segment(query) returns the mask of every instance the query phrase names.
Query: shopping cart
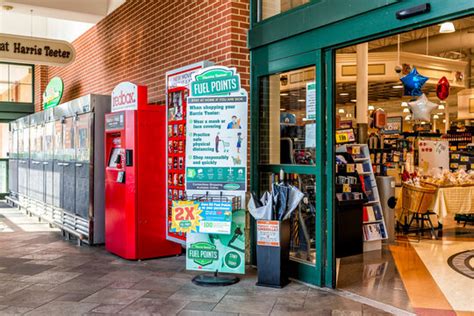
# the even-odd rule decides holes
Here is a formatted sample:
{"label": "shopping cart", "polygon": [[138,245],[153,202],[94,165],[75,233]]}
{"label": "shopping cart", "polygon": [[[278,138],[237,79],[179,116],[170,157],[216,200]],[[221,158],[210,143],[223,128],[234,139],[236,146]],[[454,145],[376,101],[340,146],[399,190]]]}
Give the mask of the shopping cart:
{"label": "shopping cart", "polygon": [[224,150],[224,152],[229,152],[230,148],[230,142],[222,141],[223,146]]}

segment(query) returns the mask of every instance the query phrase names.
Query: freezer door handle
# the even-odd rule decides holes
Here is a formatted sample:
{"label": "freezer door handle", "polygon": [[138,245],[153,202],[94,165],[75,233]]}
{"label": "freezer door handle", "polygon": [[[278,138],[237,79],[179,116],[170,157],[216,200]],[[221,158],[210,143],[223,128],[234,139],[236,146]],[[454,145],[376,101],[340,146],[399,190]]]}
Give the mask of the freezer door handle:
{"label": "freezer door handle", "polygon": [[69,166],[71,164],[67,163],[64,163],[61,165],[65,166]]}
{"label": "freezer door handle", "polygon": [[43,165],[48,165],[50,163],[46,162],[43,162]]}
{"label": "freezer door handle", "polygon": [[81,163],[76,163],[75,166],[77,167],[81,167],[84,165]]}

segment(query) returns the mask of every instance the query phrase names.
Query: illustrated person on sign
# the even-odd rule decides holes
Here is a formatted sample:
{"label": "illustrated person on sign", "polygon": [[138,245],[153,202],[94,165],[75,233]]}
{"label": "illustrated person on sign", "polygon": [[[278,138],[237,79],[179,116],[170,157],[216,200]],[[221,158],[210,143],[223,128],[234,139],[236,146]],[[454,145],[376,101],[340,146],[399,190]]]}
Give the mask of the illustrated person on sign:
{"label": "illustrated person on sign", "polygon": [[241,135],[243,134],[239,132],[237,135],[238,136],[237,141],[237,146],[236,144],[237,149],[237,153],[240,153],[240,149],[242,145],[242,141],[243,139]]}
{"label": "illustrated person on sign", "polygon": [[228,129],[241,129],[240,123],[240,119],[236,118],[238,117],[234,115],[233,114],[231,122],[228,123],[227,128]]}
{"label": "illustrated person on sign", "polygon": [[217,154],[219,151],[219,143],[221,140],[219,136],[221,134],[219,133],[218,132],[215,138],[215,150]]}

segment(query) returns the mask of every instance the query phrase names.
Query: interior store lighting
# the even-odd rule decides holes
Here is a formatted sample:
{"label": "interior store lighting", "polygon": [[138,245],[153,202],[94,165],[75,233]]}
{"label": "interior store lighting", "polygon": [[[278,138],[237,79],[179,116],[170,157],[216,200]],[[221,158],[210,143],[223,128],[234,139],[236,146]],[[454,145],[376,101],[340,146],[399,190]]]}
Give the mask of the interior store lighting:
{"label": "interior store lighting", "polygon": [[453,23],[451,22],[445,22],[441,24],[440,28],[439,33],[445,34],[447,33],[451,33],[455,32],[455,27]]}
{"label": "interior store lighting", "polygon": [[403,113],[410,113],[410,110],[408,108],[404,108],[403,111]]}
{"label": "interior store lighting", "polygon": [[351,99],[350,102],[355,103],[358,101],[355,99]]}
{"label": "interior store lighting", "polygon": [[405,118],[405,121],[407,121],[411,120],[411,115],[407,115]]}
{"label": "interior store lighting", "polygon": [[439,119],[439,117],[436,113],[434,116],[433,114],[433,119]]}
{"label": "interior store lighting", "polygon": [[286,93],[280,93],[280,96],[287,96],[290,94]]}
{"label": "interior store lighting", "polygon": [[338,94],[341,96],[347,96],[350,94],[346,92],[343,92]]}
{"label": "interior store lighting", "polygon": [[369,105],[368,108],[369,111],[374,111],[375,109],[376,108],[372,105]]}
{"label": "interior store lighting", "polygon": [[303,99],[299,99],[296,101],[300,102],[304,102],[307,100]]}
{"label": "interior store lighting", "polygon": [[396,85],[391,87],[394,89],[402,89],[403,87],[403,85]]}
{"label": "interior store lighting", "polygon": [[446,119],[442,119],[444,120],[441,122],[446,123]]}
{"label": "interior store lighting", "polygon": [[345,113],[344,109],[340,108],[338,111],[339,114],[341,114]]}
{"label": "interior store lighting", "polygon": [[438,107],[438,110],[444,110],[445,108],[444,104],[440,104]]}
{"label": "interior store lighting", "polygon": [[406,102],[402,102],[401,105],[401,107],[408,107],[408,103]]}

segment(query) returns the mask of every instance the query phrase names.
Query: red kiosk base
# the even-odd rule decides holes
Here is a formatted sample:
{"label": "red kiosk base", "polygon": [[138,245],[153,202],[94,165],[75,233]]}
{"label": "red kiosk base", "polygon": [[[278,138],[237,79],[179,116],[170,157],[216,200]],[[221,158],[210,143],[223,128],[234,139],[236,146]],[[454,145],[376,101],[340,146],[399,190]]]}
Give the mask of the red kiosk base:
{"label": "red kiosk base", "polygon": [[118,85],[112,92],[112,113],[106,115],[105,122],[105,156],[106,161],[105,176],[106,205],[105,215],[106,225],[105,244],[106,250],[123,258],[133,260],[179,255],[182,250],[180,245],[166,240],[167,201],[166,188],[166,152],[167,148],[166,139],[166,108],[162,106],[152,106],[147,104],[147,88],[126,82]]}

